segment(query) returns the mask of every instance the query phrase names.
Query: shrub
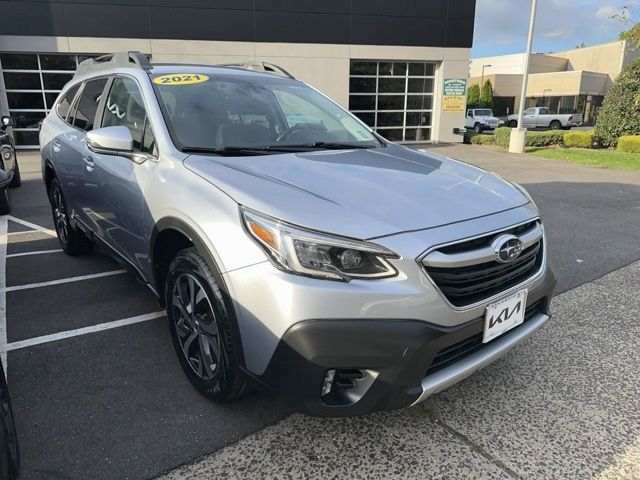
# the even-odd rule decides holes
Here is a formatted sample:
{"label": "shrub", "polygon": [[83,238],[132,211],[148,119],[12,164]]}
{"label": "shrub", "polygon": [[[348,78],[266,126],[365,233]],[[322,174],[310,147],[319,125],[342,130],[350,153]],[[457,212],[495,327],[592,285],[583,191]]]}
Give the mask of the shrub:
{"label": "shrub", "polygon": [[[564,132],[555,130],[554,131],[540,132],[528,131],[527,134],[526,146],[533,147],[541,147],[553,145],[561,145],[563,142]],[[500,127],[495,130],[495,144],[500,147],[505,148],[509,148],[511,128],[507,127]]]}
{"label": "shrub", "polygon": [[636,135],[632,136],[622,136],[618,139],[617,150],[621,152],[632,153],[640,153],[640,135]]}
{"label": "shrub", "polygon": [[495,145],[495,135],[481,134],[480,135],[476,135],[472,137],[471,136],[470,142],[471,140],[471,144],[480,145]]}
{"label": "shrub", "polygon": [[619,137],[626,135],[640,135],[640,58],[636,58],[627,65],[606,94],[603,104],[599,111],[596,126],[596,133],[602,140],[604,146],[616,146]]}
{"label": "shrub", "polygon": [[496,129],[494,134],[495,138],[495,144],[500,147],[505,148],[509,147],[511,128],[507,127],[500,127]]}
{"label": "shrub", "polygon": [[592,129],[591,131],[573,131],[565,133],[563,141],[565,147],[592,148],[594,144],[595,137],[595,133]]}
{"label": "shrub", "polygon": [[554,130],[553,131],[539,132],[527,132],[526,146],[533,147],[543,147],[553,145],[562,145],[565,132]]}

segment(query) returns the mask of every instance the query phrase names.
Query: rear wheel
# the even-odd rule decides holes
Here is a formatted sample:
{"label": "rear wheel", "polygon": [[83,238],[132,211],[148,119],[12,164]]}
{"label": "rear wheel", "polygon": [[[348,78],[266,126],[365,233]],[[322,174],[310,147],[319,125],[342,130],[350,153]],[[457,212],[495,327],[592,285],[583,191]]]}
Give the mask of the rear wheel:
{"label": "rear wheel", "polygon": [[202,394],[216,402],[225,402],[233,400],[246,392],[247,388],[240,371],[240,342],[234,330],[235,320],[232,312],[227,309],[219,284],[205,260],[194,247],[181,250],[171,263],[165,287],[167,310],[173,344],[182,367],[189,380]]}
{"label": "rear wheel", "polygon": [[[12,180],[10,184],[10,188],[16,188],[21,186],[21,176],[18,162],[16,156],[15,158],[15,162],[14,175]],[[15,152],[14,155],[15,156]]]}
{"label": "rear wheel", "polygon": [[49,197],[52,209],[53,220],[59,243],[63,251],[69,255],[74,256],[86,253],[92,249],[93,245],[90,239],[80,230],[71,224],[68,214],[67,206],[58,180],[54,178],[51,184]]}
{"label": "rear wheel", "polygon": [[510,120],[508,124],[510,128],[517,128],[518,124],[516,120]]}
{"label": "rear wheel", "polygon": [[8,188],[3,188],[0,192],[0,214],[4,215],[10,213],[12,207],[11,202],[10,196]]}
{"label": "rear wheel", "polygon": [[560,121],[555,120],[550,123],[549,128],[552,130],[557,130],[562,128],[562,125]]}

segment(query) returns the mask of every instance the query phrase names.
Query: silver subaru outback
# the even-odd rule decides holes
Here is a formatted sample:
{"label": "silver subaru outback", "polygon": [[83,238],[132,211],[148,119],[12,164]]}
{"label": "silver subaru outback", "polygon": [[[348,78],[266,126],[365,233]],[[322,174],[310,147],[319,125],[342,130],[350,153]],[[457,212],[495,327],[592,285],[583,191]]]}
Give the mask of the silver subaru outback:
{"label": "silver subaru outback", "polygon": [[45,120],[40,135],[43,174],[61,247],[71,256],[85,253],[97,243],[107,247],[156,294],[166,308],[173,343],[183,369],[194,386],[213,401],[231,401],[252,386],[273,391],[297,410],[313,415],[353,415],[416,404],[502,356],[549,320],[549,303],[557,278],[548,263],[545,232],[536,205],[521,187],[465,163],[391,144],[324,95],[273,65],[217,66],[152,64],[139,52],[125,52],[82,62]]}

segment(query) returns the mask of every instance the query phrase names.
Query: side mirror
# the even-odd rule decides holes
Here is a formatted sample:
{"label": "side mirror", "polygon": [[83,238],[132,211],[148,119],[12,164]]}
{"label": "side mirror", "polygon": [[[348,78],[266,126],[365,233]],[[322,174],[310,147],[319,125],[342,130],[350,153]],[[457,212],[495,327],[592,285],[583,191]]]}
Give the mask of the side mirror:
{"label": "side mirror", "polygon": [[133,152],[133,138],[129,129],[123,126],[111,126],[89,131],[86,135],[86,141],[88,148],[94,152],[106,154],[117,155]]}
{"label": "side mirror", "polygon": [[14,118],[10,116],[3,116],[2,115],[1,120],[2,127],[14,127],[16,124],[15,118]]}

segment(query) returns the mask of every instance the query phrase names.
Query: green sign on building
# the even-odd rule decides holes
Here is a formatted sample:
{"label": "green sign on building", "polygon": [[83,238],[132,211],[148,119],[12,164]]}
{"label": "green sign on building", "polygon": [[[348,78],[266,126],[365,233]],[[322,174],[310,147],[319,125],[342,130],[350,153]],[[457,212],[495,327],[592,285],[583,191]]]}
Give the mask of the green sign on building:
{"label": "green sign on building", "polygon": [[466,79],[444,79],[444,96],[457,96],[466,94]]}

